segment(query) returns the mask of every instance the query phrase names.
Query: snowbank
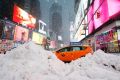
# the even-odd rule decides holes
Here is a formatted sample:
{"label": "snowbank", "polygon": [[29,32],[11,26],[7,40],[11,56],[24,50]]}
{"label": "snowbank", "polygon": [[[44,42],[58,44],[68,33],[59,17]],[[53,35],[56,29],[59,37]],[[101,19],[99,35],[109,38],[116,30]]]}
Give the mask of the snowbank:
{"label": "snowbank", "polygon": [[100,50],[96,51],[93,55],[89,54],[87,56],[77,60],[73,61],[70,63],[66,63],[66,64],[56,58],[56,57],[53,53],[49,51],[45,51],[42,47],[37,45],[32,42],[29,42],[22,45],[17,48],[12,50],[13,51],[9,51],[4,55],[0,55],[0,80],[120,80],[120,56],[109,54],[107,54]]}

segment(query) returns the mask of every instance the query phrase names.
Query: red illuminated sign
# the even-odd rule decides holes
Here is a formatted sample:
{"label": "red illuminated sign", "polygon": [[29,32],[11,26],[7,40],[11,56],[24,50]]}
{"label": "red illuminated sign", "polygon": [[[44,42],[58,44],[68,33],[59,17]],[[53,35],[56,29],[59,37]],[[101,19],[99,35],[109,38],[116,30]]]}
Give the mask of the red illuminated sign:
{"label": "red illuminated sign", "polygon": [[17,23],[25,25],[30,28],[35,28],[36,19],[34,17],[23,10],[16,5],[14,5],[13,19],[13,21],[17,22]]}

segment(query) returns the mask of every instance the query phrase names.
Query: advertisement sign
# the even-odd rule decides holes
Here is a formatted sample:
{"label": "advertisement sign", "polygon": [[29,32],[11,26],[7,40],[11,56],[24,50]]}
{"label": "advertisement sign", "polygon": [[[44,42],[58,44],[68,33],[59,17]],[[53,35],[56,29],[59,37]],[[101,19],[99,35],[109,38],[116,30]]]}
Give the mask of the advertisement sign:
{"label": "advertisement sign", "polygon": [[94,25],[94,21],[92,15],[93,17],[93,8],[92,4],[89,8],[88,15],[87,13],[88,19],[88,32],[89,34],[93,32],[95,30]]}
{"label": "advertisement sign", "polygon": [[9,22],[6,21],[4,25],[4,27],[2,35],[2,39],[5,39],[12,40],[14,36],[14,31],[15,25],[13,23]]}
{"label": "advertisement sign", "polygon": [[107,0],[109,11],[109,15],[110,17],[117,13],[120,13],[120,0]]}
{"label": "advertisement sign", "polygon": [[14,41],[27,41],[28,39],[28,33],[29,33],[28,29],[18,26],[16,26],[15,29],[14,37]]}
{"label": "advertisement sign", "polygon": [[39,20],[39,28],[38,32],[43,33],[41,34],[46,34],[45,28],[46,24],[47,23],[45,23],[41,20]]}
{"label": "advertisement sign", "polygon": [[94,0],[94,3],[90,6],[87,14],[88,20],[88,28],[89,34],[94,31],[94,30],[98,28],[103,24],[113,17],[117,15],[115,14],[120,14],[120,0]]}
{"label": "advertisement sign", "polygon": [[111,42],[112,40],[112,42],[117,40],[117,36],[116,29],[111,29],[113,30],[110,30],[100,34],[101,35],[96,36],[96,42],[97,44]]}
{"label": "advertisement sign", "polygon": [[94,14],[95,12],[94,17],[94,21],[95,29],[97,29],[99,27],[109,19],[108,6],[107,0],[95,0],[94,3]]}
{"label": "advertisement sign", "polygon": [[34,28],[33,29],[35,28],[36,19],[31,15],[26,12],[22,9],[20,8],[16,5],[14,5],[13,19],[13,21],[17,22],[17,23],[25,25],[30,28]]}
{"label": "advertisement sign", "polygon": [[101,33],[101,34],[96,36],[96,49],[101,49],[107,52],[119,52],[120,50],[119,51],[119,47],[118,43],[119,45],[118,40],[118,36],[119,34],[117,30],[115,29],[117,28],[114,28],[110,30],[103,33]]}
{"label": "advertisement sign", "polygon": [[38,44],[42,44],[43,37],[44,36],[39,33],[35,32],[33,32],[32,37],[32,41],[33,41]]}

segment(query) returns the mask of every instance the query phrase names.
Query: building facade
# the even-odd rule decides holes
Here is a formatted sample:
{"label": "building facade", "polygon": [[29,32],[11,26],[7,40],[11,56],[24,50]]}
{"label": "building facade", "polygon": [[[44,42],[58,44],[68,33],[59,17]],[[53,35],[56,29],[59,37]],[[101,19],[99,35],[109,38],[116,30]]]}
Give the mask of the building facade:
{"label": "building facade", "polygon": [[[82,43],[84,45],[91,45],[95,51],[96,50],[101,49],[105,51],[105,52],[114,53],[112,52],[119,53],[120,51],[120,40],[119,36],[120,34],[119,30],[120,26],[120,16],[119,18],[120,12],[120,8],[119,10],[120,5],[120,1],[116,0],[85,0],[83,3],[83,1],[80,2],[78,10],[75,21],[74,25],[75,29],[74,32],[75,30],[74,38],[77,38],[78,40],[78,42]],[[89,4],[86,9],[84,2],[85,2],[85,1]],[[84,12],[84,16],[83,17],[79,17],[79,15],[83,15],[82,12]],[[84,35],[81,34],[84,33]]]}
{"label": "building facade", "polygon": [[[16,5],[20,8],[25,11],[29,14],[36,18],[35,30],[37,31],[39,28],[39,20],[41,16],[41,10],[40,12],[41,8],[40,10],[40,4],[39,0],[33,0],[35,1],[29,0],[0,0],[0,19],[12,21],[15,21],[13,20],[14,12],[14,5]],[[2,32],[1,30],[0,34],[2,34]],[[2,30],[2,28],[0,29]]]}
{"label": "building facade", "polygon": [[[35,1],[31,0],[0,0],[0,52],[5,52],[18,46],[21,44],[30,40],[34,41],[37,44],[42,45],[42,41],[44,36],[47,36],[43,33],[40,33],[40,30],[44,32],[43,29],[39,29],[40,27],[39,22],[41,13],[40,8],[40,4],[39,0],[33,0]],[[42,23],[41,24],[42,26]]]}

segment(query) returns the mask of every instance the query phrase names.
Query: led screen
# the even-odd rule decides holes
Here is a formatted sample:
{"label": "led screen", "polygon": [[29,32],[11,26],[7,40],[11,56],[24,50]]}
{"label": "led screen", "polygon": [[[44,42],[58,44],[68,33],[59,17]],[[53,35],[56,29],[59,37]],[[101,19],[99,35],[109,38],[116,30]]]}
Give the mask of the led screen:
{"label": "led screen", "polygon": [[97,29],[99,27],[109,19],[108,8],[107,4],[107,0],[95,0],[94,3],[94,21],[95,29]]}
{"label": "led screen", "polygon": [[17,23],[25,25],[30,28],[35,28],[36,19],[34,17],[23,10],[16,5],[14,5],[13,19],[13,21],[17,22]]}
{"label": "led screen", "polygon": [[87,16],[88,16],[88,24],[89,22],[88,26],[88,30],[89,34],[94,31],[94,25],[93,20],[94,22],[93,17],[93,6],[90,6],[89,9]]}
{"label": "led screen", "polygon": [[18,26],[15,27],[14,40],[17,41],[27,41],[28,39],[28,33],[29,33],[28,29]]}
{"label": "led screen", "polygon": [[107,0],[109,11],[109,15],[110,17],[117,13],[120,13],[120,0]]}
{"label": "led screen", "polygon": [[32,37],[32,41],[33,41],[38,44],[42,44],[43,37],[44,36],[39,33],[35,32],[33,32]]}
{"label": "led screen", "polygon": [[112,15],[119,14],[120,14],[120,0],[94,0],[94,3],[90,6],[87,14],[88,18],[88,22],[89,22],[88,26],[88,30],[89,34],[94,31],[94,30],[98,28],[103,24],[109,20],[113,17],[115,17]]}

